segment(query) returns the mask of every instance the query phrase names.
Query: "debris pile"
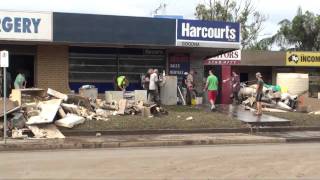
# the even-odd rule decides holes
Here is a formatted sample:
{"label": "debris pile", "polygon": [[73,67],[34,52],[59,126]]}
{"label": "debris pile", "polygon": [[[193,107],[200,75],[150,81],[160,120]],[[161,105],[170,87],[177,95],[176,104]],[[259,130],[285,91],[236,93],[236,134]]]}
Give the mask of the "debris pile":
{"label": "debris pile", "polygon": [[[46,93],[34,93],[31,96],[27,88],[23,90],[12,98],[12,97],[7,101],[8,127],[11,131],[12,138],[25,138],[32,136],[35,138],[65,138],[65,136],[61,133],[57,127],[72,128],[87,121],[93,120],[96,121],[108,121],[110,116],[121,115],[141,115],[145,117],[151,117],[158,115],[167,114],[167,111],[158,105],[145,103],[142,101],[136,101],[128,99],[113,100],[109,102],[101,99],[87,97],[73,94],[67,95],[49,88]],[[2,121],[0,121],[0,129],[3,129]],[[29,99],[25,100],[25,94],[28,94]],[[0,113],[0,117],[3,117],[3,109]],[[3,103],[3,99],[0,105],[0,108]],[[34,92],[34,88],[29,90]],[[31,99],[35,100],[32,102],[29,100]],[[36,90],[41,91],[41,88]]]}
{"label": "debris pile", "polygon": [[[302,105],[299,100],[300,95],[290,94],[286,92],[281,92],[281,87],[277,86],[265,85],[263,88],[263,95],[262,99],[263,111],[274,112],[279,112],[298,111],[302,112],[304,111],[308,111],[307,108]],[[243,83],[241,83],[241,87],[239,92],[238,94],[240,102],[248,108],[254,108],[256,103],[256,91],[257,85],[253,85],[249,86]]]}

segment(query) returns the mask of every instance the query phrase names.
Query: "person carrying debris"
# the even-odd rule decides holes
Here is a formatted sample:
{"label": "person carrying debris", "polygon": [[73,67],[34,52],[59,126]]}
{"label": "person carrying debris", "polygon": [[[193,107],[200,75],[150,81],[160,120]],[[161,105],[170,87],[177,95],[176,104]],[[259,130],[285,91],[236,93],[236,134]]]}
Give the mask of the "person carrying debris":
{"label": "person carrying debris", "polygon": [[196,97],[195,89],[194,84],[195,86],[194,81],[194,76],[195,72],[194,70],[190,70],[190,71],[186,78],[185,83],[187,87],[187,90],[186,101],[188,105],[192,105],[191,104],[192,99]]}
{"label": "person carrying debris", "polygon": [[232,75],[232,77],[227,79],[223,80],[223,83],[227,83],[225,82],[230,81],[231,89],[232,89],[232,93],[229,97],[233,99],[235,103],[239,103],[239,96],[238,94],[240,90],[240,79],[239,75],[235,72],[233,70]]}
{"label": "person carrying debris", "polygon": [[215,103],[218,91],[218,78],[213,74],[213,70],[209,70],[209,75],[207,79],[204,91],[208,90],[208,98],[210,102],[211,106],[211,110],[214,110],[215,108]]}
{"label": "person carrying debris", "polygon": [[240,77],[237,73],[233,71],[232,73],[232,77],[231,81],[232,85],[233,98],[237,104],[238,102],[239,104],[239,98],[238,94],[240,90]]}
{"label": "person carrying debris", "polygon": [[23,73],[19,72],[15,79],[14,84],[14,88],[17,89],[22,89],[26,88],[26,82],[27,84],[25,77]]}
{"label": "person carrying debris", "polygon": [[125,77],[127,76],[118,76],[116,80],[116,84],[117,82],[116,86],[118,91],[124,91],[129,84],[129,82],[127,78]]}
{"label": "person carrying debris", "polygon": [[189,73],[188,72],[184,72],[184,74],[182,80],[182,94],[185,101],[185,104],[183,105],[186,105],[187,91],[187,77]]}
{"label": "person carrying debris", "polygon": [[149,87],[150,81],[150,77],[153,72],[153,69],[150,68],[150,70],[149,68],[144,78],[143,79],[142,83],[143,85],[143,89],[147,90],[147,100],[149,97],[150,92]]}
{"label": "person carrying debris", "polygon": [[263,90],[264,82],[262,78],[262,76],[260,72],[257,72],[256,74],[257,82],[256,97],[256,102],[257,110],[256,115],[262,115],[262,104]]}
{"label": "person carrying debris", "polygon": [[158,104],[160,104],[160,100],[158,88],[159,87],[158,85],[160,81],[159,82],[158,74],[158,70],[156,69],[154,69],[152,74],[150,76],[149,90],[150,92],[150,100]]}

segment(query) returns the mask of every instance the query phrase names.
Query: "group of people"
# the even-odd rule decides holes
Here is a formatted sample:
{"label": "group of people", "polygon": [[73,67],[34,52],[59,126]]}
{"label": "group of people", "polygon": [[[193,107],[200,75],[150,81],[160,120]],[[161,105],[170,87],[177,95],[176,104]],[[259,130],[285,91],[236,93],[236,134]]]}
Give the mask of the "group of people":
{"label": "group of people", "polygon": [[[257,86],[256,93],[256,106],[257,110],[255,114],[259,116],[262,115],[262,104],[263,90],[264,82],[262,78],[262,76],[260,72],[258,72],[256,73],[256,77],[257,83],[256,81]],[[238,74],[236,72],[232,72],[232,77],[233,78],[222,81],[225,82],[231,80],[232,89],[232,93],[231,97],[235,100],[235,102],[239,103],[239,100],[238,93],[240,90],[240,78]]]}
{"label": "group of people", "polygon": [[[188,73],[185,73],[182,82],[182,87],[184,98],[186,99],[186,103],[187,105],[191,105],[191,101],[195,98],[197,93],[196,91],[194,79],[195,72],[196,71],[192,70]],[[214,75],[214,71],[213,70],[209,70],[209,75],[207,78],[207,80],[205,86],[204,91],[208,91],[208,98],[211,105],[211,110],[214,110],[215,108],[216,99],[218,92],[218,88],[219,82],[217,76]]]}
{"label": "group of people", "polygon": [[[149,100],[158,104],[160,104],[159,87],[159,85],[162,80],[163,79],[159,77],[159,73],[158,69],[152,69],[150,68],[147,72],[142,81],[142,83],[143,89],[147,90],[147,97]],[[122,75],[118,76],[117,76],[115,80],[115,90],[120,91],[125,91],[126,89],[129,85],[129,81],[127,77]]]}
{"label": "group of people", "polygon": [[[145,90],[147,90],[147,96],[150,101],[160,104],[159,85],[162,80],[159,76],[159,72],[158,69],[149,69],[146,74],[142,81],[142,85]],[[189,73],[186,72],[182,81],[182,90],[186,105],[192,105],[191,101],[197,96],[194,79],[195,71],[191,69]],[[216,106],[215,106],[218,93],[219,83],[218,76],[214,75],[214,71],[212,68],[209,72],[204,89],[204,91],[207,91],[209,101],[211,106],[210,107],[211,110],[215,110]],[[229,82],[232,89],[232,93],[230,97],[234,99],[234,102],[239,103],[238,93],[240,90],[240,76],[236,72],[232,72],[231,78],[226,79],[221,82],[225,83]],[[264,82],[263,82],[261,73],[256,73],[257,83],[257,93],[256,98],[257,110],[256,115],[262,115],[262,107],[261,100],[263,96],[263,88]],[[117,76],[116,82],[117,90],[124,90],[129,84],[128,79],[124,76]],[[25,86],[25,80],[22,74],[18,74],[15,83],[15,87],[21,88]]]}
{"label": "group of people", "polygon": [[[214,70],[212,69],[210,70],[209,71],[209,75],[207,78],[205,86],[204,91],[207,91],[209,101],[211,106],[210,109],[213,110],[216,108],[215,105],[218,93],[219,83],[218,77],[214,75]],[[187,105],[191,105],[191,99],[196,97],[194,78],[195,71],[191,70],[189,73],[185,73],[182,82],[182,87],[184,98],[186,99],[186,103]],[[240,90],[240,77],[237,73],[233,71],[232,74],[231,78],[226,79],[221,82],[225,83],[229,82],[231,86],[232,92],[233,93],[229,96],[234,100],[235,103],[240,103],[239,99],[238,94]],[[256,72],[257,86],[257,91],[256,100],[257,110],[256,115],[261,115],[262,113],[262,105],[261,101],[263,96],[263,90],[264,82],[262,78],[262,76],[260,72]]]}

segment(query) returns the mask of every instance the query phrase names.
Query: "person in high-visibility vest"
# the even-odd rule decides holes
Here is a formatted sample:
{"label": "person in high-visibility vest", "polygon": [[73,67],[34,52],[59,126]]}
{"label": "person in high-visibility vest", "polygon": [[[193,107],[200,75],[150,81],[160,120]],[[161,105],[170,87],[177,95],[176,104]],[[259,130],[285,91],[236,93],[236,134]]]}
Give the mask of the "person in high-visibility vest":
{"label": "person in high-visibility vest", "polygon": [[126,89],[126,88],[129,84],[129,83],[128,79],[124,76],[118,76],[116,80],[116,84],[117,90],[122,91]]}

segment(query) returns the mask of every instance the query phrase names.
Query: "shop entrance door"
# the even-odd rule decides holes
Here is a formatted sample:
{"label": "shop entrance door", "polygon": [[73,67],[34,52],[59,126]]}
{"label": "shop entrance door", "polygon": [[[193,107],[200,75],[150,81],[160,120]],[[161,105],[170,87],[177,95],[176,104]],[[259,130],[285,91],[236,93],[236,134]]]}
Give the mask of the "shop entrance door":
{"label": "shop entrance door", "polygon": [[248,73],[240,73],[240,82],[248,82],[249,81],[249,77]]}
{"label": "shop entrance door", "polygon": [[218,95],[216,100],[216,104],[221,104],[221,99],[222,95],[221,97],[222,87],[221,89],[222,85],[222,66],[220,65],[205,65],[204,68],[204,77],[206,77],[207,78],[209,74],[209,70],[213,70],[214,75],[217,76],[218,80],[219,80],[219,84]]}
{"label": "shop entrance door", "polygon": [[8,72],[10,73],[12,81],[11,86],[12,84],[12,88],[14,88],[14,86],[13,84],[18,73],[21,72],[24,74],[27,82],[27,88],[34,87],[34,56],[32,55],[10,55],[9,60],[9,65]]}

